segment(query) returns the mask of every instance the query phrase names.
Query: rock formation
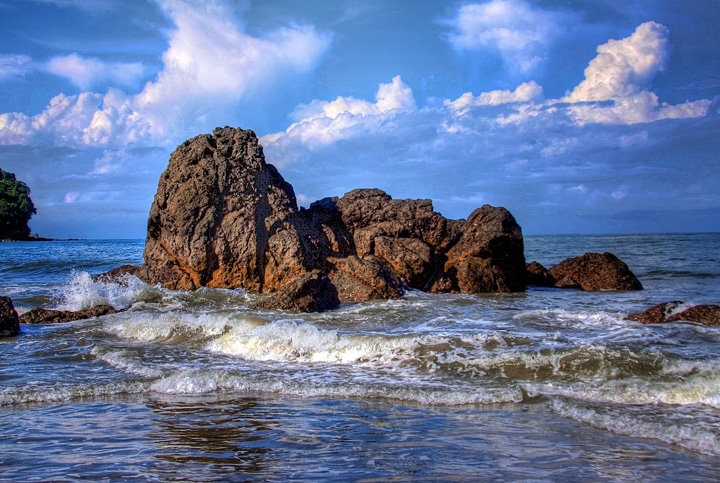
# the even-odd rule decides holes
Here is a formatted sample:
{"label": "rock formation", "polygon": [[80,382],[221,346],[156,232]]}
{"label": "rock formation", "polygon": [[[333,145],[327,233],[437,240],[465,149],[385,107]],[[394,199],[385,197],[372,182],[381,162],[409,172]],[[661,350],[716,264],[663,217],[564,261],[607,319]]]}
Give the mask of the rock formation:
{"label": "rock formation", "polygon": [[19,328],[19,318],[11,299],[8,297],[0,296],[0,337],[7,337],[19,335],[20,326]]}
{"label": "rock formation", "polygon": [[610,253],[603,254],[587,253],[580,257],[568,258],[549,270],[535,260],[526,265],[526,279],[528,285],[543,287],[568,288],[584,290],[613,290],[617,291],[642,290],[642,285],[626,264]]}
{"label": "rock formation", "polygon": [[684,306],[684,303],[679,301],[672,301],[663,303],[641,312],[631,314],[625,317],[628,320],[636,321],[645,324],[666,323],[680,321],[688,321],[700,323],[705,325],[720,326],[720,307],[716,305],[706,305]]}
{"label": "rock formation", "polygon": [[[160,284],[170,289],[239,288],[255,293],[270,294],[285,289],[296,296],[304,276],[317,270],[328,275],[329,287],[317,274],[310,277],[316,289],[335,290],[341,302],[353,302],[379,298],[398,298],[409,288],[438,292],[519,292],[525,288],[525,264],[521,229],[507,210],[486,205],[474,212],[467,221],[446,219],[434,210],[430,200],[393,200],[388,194],[376,189],[357,189],[339,198],[327,198],[314,203],[308,209],[298,208],[293,189],[272,165],[265,163],[262,147],[253,132],[225,127],[216,129],[213,134],[198,136],[180,145],[171,156],[166,171],[162,174],[150,213],[143,266],[125,269],[151,284]],[[306,309],[331,308],[324,303],[314,308],[310,303]],[[277,295],[270,304],[290,298]],[[299,310],[294,304],[286,303],[286,309]]]}
{"label": "rock formation", "polygon": [[20,321],[24,324],[44,324],[61,323],[75,321],[117,313],[118,311],[111,306],[107,305],[98,305],[91,308],[75,311],[56,310],[41,308],[36,308],[29,311],[20,316]]}
{"label": "rock formation", "polygon": [[559,288],[576,288],[584,290],[617,290],[621,291],[634,290],[642,290],[642,284],[630,270],[625,263],[612,254],[607,252],[602,254],[594,253],[587,253],[580,257],[568,258],[550,269],[549,273],[555,281],[555,286]]}

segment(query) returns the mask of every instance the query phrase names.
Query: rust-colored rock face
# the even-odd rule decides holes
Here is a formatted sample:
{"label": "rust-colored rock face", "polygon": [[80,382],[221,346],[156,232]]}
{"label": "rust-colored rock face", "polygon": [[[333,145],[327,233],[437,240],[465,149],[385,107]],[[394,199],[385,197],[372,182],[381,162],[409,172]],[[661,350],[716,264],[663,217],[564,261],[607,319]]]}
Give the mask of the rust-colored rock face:
{"label": "rust-colored rock face", "polygon": [[549,270],[550,275],[556,280],[556,288],[576,288],[584,290],[616,290],[620,291],[635,290],[642,290],[642,284],[629,269],[626,264],[610,253],[601,254],[595,253],[587,253],[580,257],[570,258],[563,261]]}
{"label": "rust-colored rock face", "polygon": [[242,288],[254,292],[272,291],[306,271],[302,263],[297,232],[288,220],[298,209],[292,188],[272,166],[265,163],[263,151],[253,131],[225,128],[215,130],[213,135],[202,135],[185,142],[171,155],[168,167],[161,177],[150,212],[144,257],[145,263],[143,278],[173,289],[195,289],[202,286]]}
{"label": "rust-colored rock face", "polygon": [[650,308],[642,312],[634,313],[624,317],[628,320],[632,320],[645,324],[651,324],[666,323],[680,321],[689,321],[711,326],[720,326],[720,307],[716,305],[696,305],[688,307],[681,301],[672,301],[663,303]]}
{"label": "rust-colored rock face", "polygon": [[[256,293],[273,293],[282,289],[286,295],[268,299],[268,304],[280,305],[312,286],[313,293],[326,288],[325,278],[312,277],[299,285],[293,283],[316,269],[325,274],[342,302],[355,302],[378,298],[398,298],[409,288],[442,292],[506,292],[523,290],[525,285],[525,264],[521,229],[507,210],[486,205],[473,213],[468,221],[446,219],[434,210],[430,200],[395,200],[379,189],[356,189],[339,198],[326,198],[312,204],[309,209],[298,209],[293,190],[273,166],[265,162],[262,148],[253,132],[225,127],[185,142],[172,154],[166,171],[162,174],[150,213],[143,266],[126,270],[146,281],[173,289],[220,288],[240,288]],[[327,309],[327,303],[285,304],[291,310]]]}

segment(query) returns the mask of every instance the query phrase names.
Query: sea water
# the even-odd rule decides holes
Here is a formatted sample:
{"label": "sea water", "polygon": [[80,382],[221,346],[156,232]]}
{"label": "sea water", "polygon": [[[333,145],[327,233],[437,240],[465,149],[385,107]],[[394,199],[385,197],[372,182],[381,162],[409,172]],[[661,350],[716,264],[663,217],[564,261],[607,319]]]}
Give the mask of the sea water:
{"label": "sea water", "polygon": [[10,296],[21,313],[37,306],[76,310],[106,302],[124,311],[113,315],[58,325],[22,326],[20,337],[0,339],[0,481],[720,481],[720,329],[687,322],[645,326],[622,317],[664,301],[720,304],[720,234],[659,234],[655,235],[527,236],[525,257],[548,266],[589,251],[611,251],[627,263],[645,286],[641,292],[593,292],[532,288],[523,293],[494,295],[433,295],[411,290],[403,299],[343,305],[337,310],[312,315],[253,310],[248,307],[260,296],[237,290],[174,292],[147,285],[130,276],[117,283],[94,282],[92,276],[125,263],[141,264],[143,241],[88,241],[0,243],[0,295]]}

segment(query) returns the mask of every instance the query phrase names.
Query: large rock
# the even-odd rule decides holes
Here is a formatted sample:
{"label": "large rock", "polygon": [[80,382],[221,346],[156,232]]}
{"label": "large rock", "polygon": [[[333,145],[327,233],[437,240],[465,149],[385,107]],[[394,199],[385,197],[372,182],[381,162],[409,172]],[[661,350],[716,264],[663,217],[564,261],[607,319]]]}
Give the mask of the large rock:
{"label": "large rock", "polygon": [[23,314],[20,319],[23,324],[49,324],[69,322],[118,313],[118,311],[111,306],[107,305],[99,305],[94,307],[77,311],[53,310],[54,309],[36,308],[31,310]]}
{"label": "large rock", "polygon": [[515,292],[524,290],[526,281],[526,269],[523,239],[521,229],[512,215],[506,209],[486,205],[475,210],[460,229],[460,233],[455,236],[456,240],[445,253],[444,273],[440,276],[440,283],[434,286],[434,291],[457,291],[465,293],[492,292]]}
{"label": "large rock", "polygon": [[575,288],[585,290],[614,290],[619,291],[642,290],[642,285],[626,264],[610,253],[606,252],[602,254],[594,253],[587,253],[579,257],[566,259],[549,270],[550,275],[556,280],[555,286],[559,288]]}
{"label": "large rock", "polygon": [[225,127],[216,129],[212,135],[201,135],[183,143],[172,154],[167,168],[161,176],[150,212],[144,257],[145,265],[140,278],[174,289],[195,289],[202,286],[222,288],[240,288],[255,292],[274,291],[308,270],[303,263],[302,249],[297,231],[289,220],[297,210],[296,199],[292,188],[272,165],[266,164],[262,148],[253,132]]}
{"label": "large rock", "polygon": [[705,325],[720,326],[720,307],[716,305],[706,305],[684,306],[684,303],[680,301],[664,302],[642,312],[630,314],[624,318],[646,324],[668,323],[678,321],[688,321],[700,323]]}
{"label": "large rock", "polygon": [[[445,292],[502,292],[523,290],[525,285],[525,265],[521,230],[508,210],[486,206],[475,211],[468,221],[446,219],[434,210],[430,200],[395,200],[383,191],[375,189],[356,189],[339,198],[326,198],[298,210],[293,190],[272,165],[265,163],[262,148],[253,132],[225,127],[185,142],[172,154],[166,171],[162,174],[150,213],[143,266],[125,267],[109,275],[116,277],[125,270],[152,284],[160,284],[168,288],[192,290],[202,286],[214,288],[238,288],[257,293],[281,292],[301,297],[297,284],[316,269],[326,273],[333,289],[321,284],[313,289],[336,290],[341,303],[401,297],[407,288]],[[294,310],[283,295],[267,301]],[[314,304],[303,304],[310,311]]]}
{"label": "large rock", "polygon": [[18,335],[20,330],[20,324],[18,315],[10,298],[8,297],[0,296],[0,337],[9,337]]}

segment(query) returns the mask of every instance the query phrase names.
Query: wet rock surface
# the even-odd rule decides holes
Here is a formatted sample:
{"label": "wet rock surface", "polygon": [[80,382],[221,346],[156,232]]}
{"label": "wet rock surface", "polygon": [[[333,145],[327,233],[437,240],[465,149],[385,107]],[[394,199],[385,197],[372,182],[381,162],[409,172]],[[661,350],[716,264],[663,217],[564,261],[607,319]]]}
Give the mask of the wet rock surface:
{"label": "wet rock surface", "polygon": [[647,324],[653,324],[666,323],[680,321],[690,321],[712,326],[720,326],[720,306],[716,305],[697,305],[689,306],[680,301],[672,301],[656,305],[644,311],[627,315],[625,319]]}
{"label": "wet rock surface", "polygon": [[48,324],[69,322],[107,315],[119,312],[111,306],[107,305],[98,305],[91,308],[75,311],[71,311],[47,309],[39,307],[31,310],[20,316],[20,322],[24,324]]}
{"label": "wet rock surface", "polygon": [[[160,180],[150,213],[143,266],[123,269],[151,284],[159,284],[167,288],[191,290],[201,287],[243,289],[254,293],[269,294],[281,291],[302,297],[294,286],[316,270],[326,274],[330,283],[323,290],[335,290],[342,303],[401,297],[407,288],[438,292],[508,292],[525,290],[525,263],[521,228],[507,210],[486,205],[472,213],[468,220],[448,220],[434,210],[430,200],[396,200],[379,189],[356,189],[339,198],[326,198],[314,203],[307,209],[298,207],[293,189],[272,165],[265,163],[262,147],[252,131],[226,127],[187,141],[177,148]],[[286,300],[277,307],[292,310],[299,309],[287,297],[278,295],[274,302]],[[311,304],[306,304],[307,310],[322,310]],[[122,267],[111,274],[117,278]]]}
{"label": "wet rock surface", "polygon": [[20,330],[19,323],[19,317],[10,298],[8,297],[0,296],[0,337],[10,337],[18,335]]}

